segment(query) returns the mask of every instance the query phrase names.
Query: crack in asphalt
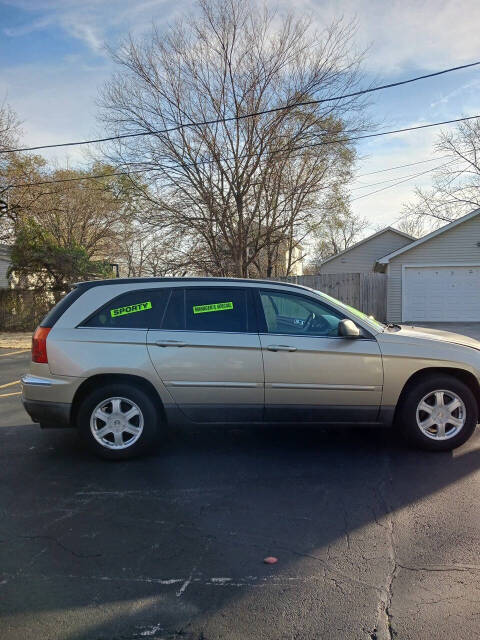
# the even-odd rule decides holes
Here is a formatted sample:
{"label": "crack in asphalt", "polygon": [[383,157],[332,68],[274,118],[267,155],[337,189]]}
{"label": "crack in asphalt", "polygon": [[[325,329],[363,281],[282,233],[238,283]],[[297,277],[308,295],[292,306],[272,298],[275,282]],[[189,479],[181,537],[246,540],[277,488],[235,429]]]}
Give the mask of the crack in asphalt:
{"label": "crack in asphalt", "polygon": [[393,629],[392,624],[392,616],[391,611],[393,596],[393,584],[397,576],[399,567],[396,556],[394,528],[394,520],[390,515],[389,522],[389,551],[392,564],[392,568],[387,577],[387,582],[386,589],[387,597],[385,606],[386,624],[388,633],[387,638],[391,640],[396,634]]}
{"label": "crack in asphalt", "polygon": [[[371,640],[393,640],[396,635],[392,625],[392,617],[393,585],[398,573],[400,565],[397,561],[395,541],[394,522],[392,515],[393,510],[386,497],[386,492],[382,492],[382,487],[385,483],[381,483],[378,488],[373,488],[376,494],[379,502],[383,504],[384,513],[388,515],[388,519],[386,524],[381,524],[375,516],[375,521],[386,530],[388,551],[388,557],[390,566],[386,576],[385,583],[381,590],[382,594],[377,606],[377,622],[372,633],[370,635]],[[391,462],[390,456],[387,454],[384,458],[383,464],[384,468],[384,477],[388,478],[390,485],[392,485]]]}
{"label": "crack in asphalt", "polygon": [[400,564],[397,566],[405,570],[423,572],[471,572],[480,570],[480,565],[439,565],[423,566],[417,567]]}
{"label": "crack in asphalt", "polygon": [[78,558],[90,558],[101,557],[102,555],[101,553],[91,554],[85,554],[79,553],[68,547],[61,542],[53,536],[47,535],[38,535],[28,536],[24,535],[22,536],[18,536],[22,539],[32,540],[39,539],[43,539],[48,540],[53,542],[66,551],[74,556]]}

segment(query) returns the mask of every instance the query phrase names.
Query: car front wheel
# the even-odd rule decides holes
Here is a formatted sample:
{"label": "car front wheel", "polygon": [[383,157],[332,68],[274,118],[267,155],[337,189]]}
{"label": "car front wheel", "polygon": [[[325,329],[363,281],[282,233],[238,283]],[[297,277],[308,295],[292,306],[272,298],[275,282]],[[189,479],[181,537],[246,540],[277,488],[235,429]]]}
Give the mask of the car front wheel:
{"label": "car front wheel", "polygon": [[474,396],[469,387],[455,377],[435,375],[417,383],[407,391],[399,413],[400,427],[403,433],[411,443],[422,448],[435,451],[448,451],[456,448],[468,440],[475,430],[478,420],[478,407]]}
{"label": "car front wheel", "polygon": [[141,389],[124,384],[109,384],[88,395],[83,401],[79,409],[77,423],[81,437],[90,449],[96,454],[107,459],[124,459],[137,456],[147,451],[154,442],[157,434],[158,424],[158,412],[156,406],[145,392]]}

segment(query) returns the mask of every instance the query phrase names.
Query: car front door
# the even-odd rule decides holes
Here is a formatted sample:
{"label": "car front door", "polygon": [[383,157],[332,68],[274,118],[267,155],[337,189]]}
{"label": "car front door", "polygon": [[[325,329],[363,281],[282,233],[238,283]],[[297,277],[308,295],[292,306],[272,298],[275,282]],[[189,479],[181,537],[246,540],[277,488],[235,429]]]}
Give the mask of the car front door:
{"label": "car front door", "polygon": [[260,332],[265,374],[265,420],[270,421],[346,422],[375,422],[378,417],[383,385],[383,369],[380,351],[376,340],[364,330],[360,338],[352,339],[338,336],[338,323],[345,317],[337,310],[319,301],[313,296],[265,289],[259,291],[257,301],[260,320],[264,325]]}
{"label": "car front door", "polygon": [[263,420],[264,398],[264,377],[261,347],[256,325],[253,294],[246,287],[192,286],[173,289],[160,330],[150,330],[147,335],[148,350],[155,368],[177,405],[189,419],[198,422],[230,422],[259,421]]}

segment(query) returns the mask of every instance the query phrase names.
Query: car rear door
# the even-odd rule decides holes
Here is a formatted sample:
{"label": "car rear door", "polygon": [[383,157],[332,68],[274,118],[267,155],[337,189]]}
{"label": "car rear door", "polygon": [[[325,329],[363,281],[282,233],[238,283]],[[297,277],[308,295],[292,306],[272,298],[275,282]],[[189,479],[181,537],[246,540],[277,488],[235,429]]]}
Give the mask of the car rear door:
{"label": "car rear door", "polygon": [[[118,292],[123,285],[93,286],[76,301],[66,312],[52,330],[54,339],[49,346],[49,366],[52,373],[82,377],[108,373],[126,373],[142,376],[155,374],[146,347],[146,338],[149,327],[158,326],[164,315],[169,296],[169,291],[160,287],[131,288],[116,295],[112,291]],[[75,325],[84,308],[92,309],[96,309],[81,322]]]}
{"label": "car rear door", "polygon": [[210,285],[173,288],[161,329],[148,331],[147,343],[150,356],[157,372],[178,406],[189,419],[198,422],[228,422],[261,421],[263,417],[264,399],[264,376],[260,341],[257,330],[252,290],[241,287],[227,287]]}
{"label": "car rear door", "polygon": [[257,300],[260,320],[264,325],[260,332],[265,372],[265,420],[270,421],[350,422],[373,422],[377,420],[381,401],[383,378],[383,369],[380,350],[374,337],[365,332],[361,338],[349,339],[338,336],[338,324],[344,317],[340,312],[310,296],[276,290],[266,290],[259,291]]}

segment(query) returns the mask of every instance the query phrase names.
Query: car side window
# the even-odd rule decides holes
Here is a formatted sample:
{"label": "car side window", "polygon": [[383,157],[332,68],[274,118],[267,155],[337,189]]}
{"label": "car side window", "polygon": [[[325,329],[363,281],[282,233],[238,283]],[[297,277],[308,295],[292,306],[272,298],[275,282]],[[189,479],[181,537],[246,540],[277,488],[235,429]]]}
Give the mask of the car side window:
{"label": "car side window", "polygon": [[155,289],[151,290],[135,290],[116,297],[111,300],[84,322],[82,326],[102,328],[147,329],[159,327],[162,321],[170,291],[169,289]]}
{"label": "car side window", "polygon": [[247,313],[247,294],[245,290],[239,288],[201,287],[186,289],[185,304],[186,329],[192,331],[239,332],[247,332],[248,328]]}
{"label": "car side window", "polygon": [[260,291],[260,298],[267,328],[269,333],[338,337],[338,325],[345,316],[325,305],[313,299],[293,294],[274,291]]}

